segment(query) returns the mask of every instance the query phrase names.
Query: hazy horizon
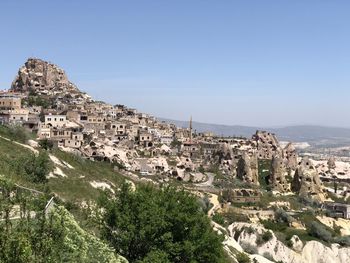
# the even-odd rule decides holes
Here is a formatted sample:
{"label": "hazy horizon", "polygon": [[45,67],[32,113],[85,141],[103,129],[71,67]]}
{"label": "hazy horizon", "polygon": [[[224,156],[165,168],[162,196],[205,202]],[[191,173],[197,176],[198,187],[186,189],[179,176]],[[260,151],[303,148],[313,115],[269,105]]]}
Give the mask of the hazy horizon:
{"label": "hazy horizon", "polygon": [[350,127],[350,121],[347,117],[350,107],[348,102],[350,77],[347,71],[350,65],[350,37],[348,33],[350,18],[347,13],[350,3],[343,1],[237,1],[208,2],[200,1],[178,1],[174,2],[150,1],[135,4],[122,1],[101,1],[97,2],[77,1],[54,3],[45,1],[17,2],[4,0],[0,4],[0,19],[3,39],[1,43],[0,89],[8,89],[20,66],[30,57],[37,57],[54,63],[65,70],[70,80],[96,99],[115,104],[119,103],[159,117],[185,121],[191,116],[198,122],[215,124],[269,127],[297,125],[318,125],[330,127]]}

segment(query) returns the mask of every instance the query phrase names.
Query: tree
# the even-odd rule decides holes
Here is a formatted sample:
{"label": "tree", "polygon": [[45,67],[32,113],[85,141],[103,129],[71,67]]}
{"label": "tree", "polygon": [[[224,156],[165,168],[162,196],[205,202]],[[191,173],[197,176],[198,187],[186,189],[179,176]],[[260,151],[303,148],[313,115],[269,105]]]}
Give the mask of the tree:
{"label": "tree", "polygon": [[[97,262],[106,263],[127,263],[124,259],[115,254],[112,248],[102,242],[94,235],[88,233],[81,228],[77,223],[74,218],[64,207],[56,205],[51,209],[49,213],[45,213],[45,207],[50,196],[42,195],[34,195],[29,191],[19,188],[9,181],[1,179],[0,184],[0,262],[7,262],[26,263],[30,262],[43,263],[53,263],[60,262],[75,263],[80,262],[93,263]],[[18,205],[20,212],[14,216],[13,213]]]}
{"label": "tree", "polygon": [[129,184],[124,183],[116,194],[115,198],[111,198],[107,193],[103,193],[100,199],[100,211],[105,211],[102,215],[101,230],[102,235],[115,249],[117,253],[123,255],[131,262],[172,262],[176,263],[197,262],[224,262],[224,254],[222,246],[222,237],[215,233],[210,224],[210,219],[206,216],[198,203],[196,198],[183,190],[177,190],[171,187],[165,187],[158,189],[150,185],[140,185],[134,192],[130,190]]}
{"label": "tree", "polygon": [[249,256],[242,252],[239,252],[236,256],[237,262],[240,263],[250,263],[251,261],[249,257]]}
{"label": "tree", "polygon": [[46,176],[47,176],[52,169],[52,164],[46,152],[41,151],[38,156],[32,153],[21,157],[14,161],[15,170],[20,174],[27,177],[29,180],[35,183],[45,183],[47,180]]}
{"label": "tree", "polygon": [[52,150],[52,149],[54,145],[52,141],[47,139],[43,139],[39,141],[39,143],[40,147],[46,150]]}

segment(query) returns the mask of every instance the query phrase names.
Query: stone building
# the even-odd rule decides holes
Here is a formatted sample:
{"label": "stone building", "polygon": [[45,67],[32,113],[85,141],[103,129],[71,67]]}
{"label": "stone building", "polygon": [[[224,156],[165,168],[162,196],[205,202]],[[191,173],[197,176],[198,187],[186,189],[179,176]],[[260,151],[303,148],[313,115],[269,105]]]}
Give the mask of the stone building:
{"label": "stone building", "polygon": [[331,217],[338,218],[350,219],[350,205],[348,204],[337,203],[329,202],[325,202],[324,205],[324,209],[326,209],[330,215]]}
{"label": "stone building", "polygon": [[11,94],[1,94],[0,97],[0,111],[7,110],[20,110],[21,108],[21,98],[15,95]]}

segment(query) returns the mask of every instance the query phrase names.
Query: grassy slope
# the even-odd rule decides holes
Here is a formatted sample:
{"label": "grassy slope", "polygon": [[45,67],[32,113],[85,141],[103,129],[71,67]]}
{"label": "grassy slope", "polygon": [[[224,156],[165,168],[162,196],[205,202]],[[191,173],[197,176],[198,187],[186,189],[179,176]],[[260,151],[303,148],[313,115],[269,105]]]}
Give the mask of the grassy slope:
{"label": "grassy slope", "polygon": [[62,170],[68,177],[64,177],[50,178],[48,183],[46,185],[40,184],[35,184],[22,177],[15,174],[12,164],[18,157],[30,154],[30,150],[14,143],[0,138],[0,174],[10,178],[16,183],[42,191],[48,186],[50,191],[55,193],[64,200],[73,202],[85,200],[95,200],[99,194],[99,190],[94,188],[90,184],[91,181],[101,181],[109,183],[107,184],[118,186],[123,180],[122,176],[113,171],[112,165],[107,163],[102,163],[90,161],[75,156],[71,154],[56,150],[51,153],[61,160],[65,161],[75,168],[71,169],[60,167]]}
{"label": "grassy slope", "polygon": [[118,186],[123,181],[123,177],[117,173],[113,171],[113,166],[108,163],[96,162],[90,161],[74,155],[57,150],[52,153],[59,159],[68,163],[74,167],[74,169],[65,168],[61,168],[62,170],[68,177],[64,177],[50,178],[48,184],[51,190],[57,194],[62,198],[69,201],[86,200],[93,200],[97,198],[99,194],[99,190],[92,187],[89,182],[94,181],[105,182],[111,185]]}

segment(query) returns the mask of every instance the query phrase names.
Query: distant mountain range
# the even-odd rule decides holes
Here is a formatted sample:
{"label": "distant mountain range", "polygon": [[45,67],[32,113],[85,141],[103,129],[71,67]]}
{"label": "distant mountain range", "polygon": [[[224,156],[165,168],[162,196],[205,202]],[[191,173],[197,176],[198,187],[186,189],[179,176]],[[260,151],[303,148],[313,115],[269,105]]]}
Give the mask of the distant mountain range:
{"label": "distant mountain range", "polygon": [[[312,145],[337,146],[350,145],[350,128],[328,127],[324,126],[304,125],[288,126],[279,128],[259,127],[255,127],[235,125],[226,125],[212,124],[197,122],[193,122],[193,128],[198,132],[204,132],[211,131],[218,135],[227,136],[241,136],[249,138],[258,130],[265,130],[276,134],[279,140],[297,142],[308,142]],[[189,127],[189,121],[182,121],[160,118],[160,120],[169,123],[173,123],[180,127]]]}

